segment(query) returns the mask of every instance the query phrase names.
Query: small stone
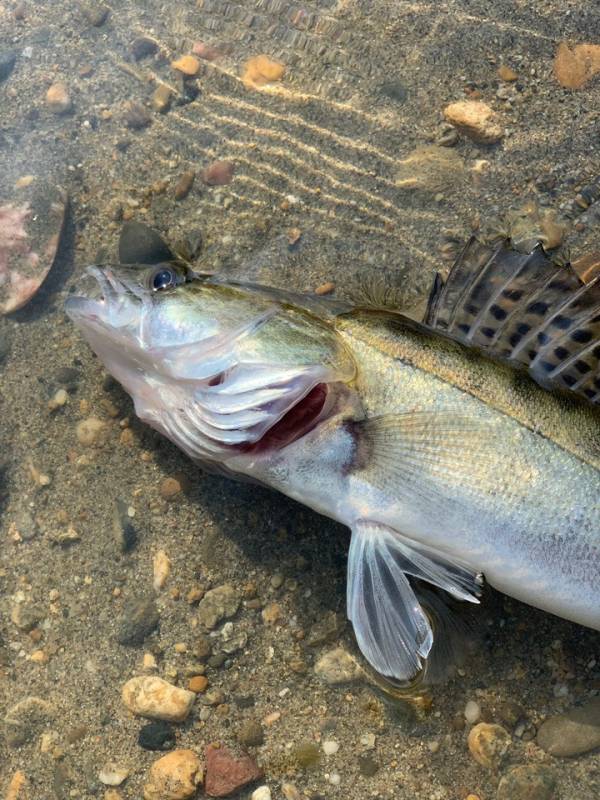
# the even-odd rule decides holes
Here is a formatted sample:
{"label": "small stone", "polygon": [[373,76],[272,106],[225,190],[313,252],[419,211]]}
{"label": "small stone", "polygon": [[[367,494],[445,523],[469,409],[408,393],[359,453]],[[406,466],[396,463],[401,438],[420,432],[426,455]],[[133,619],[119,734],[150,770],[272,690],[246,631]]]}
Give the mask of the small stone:
{"label": "small stone", "polygon": [[160,591],[164,586],[169,576],[171,568],[171,561],[164,550],[159,550],[155,555],[153,561],[153,587],[155,591]]}
{"label": "small stone", "polygon": [[463,133],[477,143],[492,144],[501,140],[504,134],[494,111],[486,104],[480,101],[465,100],[450,104],[443,111],[445,119]]}
{"label": "small stone", "polygon": [[32,740],[39,735],[54,715],[54,711],[51,705],[43,699],[33,696],[28,696],[11,707],[6,713],[4,720],[5,735],[8,744],[14,748]]}
{"label": "small stone", "polygon": [[195,42],[192,47],[192,53],[204,60],[211,62],[217,60],[222,54],[219,49],[203,42]]}
{"label": "small stone", "polygon": [[129,505],[123,500],[117,497],[113,509],[113,516],[112,533],[120,552],[125,553],[133,549],[137,540],[137,535],[135,527],[131,518],[128,513]]}
{"label": "small stone", "polygon": [[357,758],[358,763],[358,767],[360,774],[366,777],[373,777],[379,769],[378,765],[371,756],[362,755]]}
{"label": "small stone", "polygon": [[202,696],[201,701],[204,705],[209,706],[217,706],[222,704],[225,700],[225,695],[223,691],[220,687],[215,687],[210,689]]}
{"label": "small stone", "polygon": [[151,227],[143,223],[135,221],[129,221],[124,224],[121,231],[118,250],[119,262],[123,264],[146,264],[150,265],[172,260],[174,256],[171,250],[158,233]]}
{"label": "small stone", "polygon": [[146,637],[150,635],[159,624],[159,613],[154,599],[150,596],[133,598],[127,602],[117,623],[117,641],[124,645],[140,645]]}
{"label": "small stone", "polygon": [[262,619],[265,624],[271,626],[276,624],[280,620],[282,615],[282,611],[280,605],[276,603],[270,603],[262,610],[261,615]]}
{"label": "small stone", "polygon": [[161,482],[160,489],[161,497],[166,500],[173,500],[182,490],[182,486],[180,481],[175,477],[167,477]]}
{"label": "small stone", "polygon": [[155,751],[164,751],[169,750],[175,746],[176,740],[175,732],[171,726],[163,721],[156,721],[143,726],[140,730],[138,736],[138,742],[139,746],[146,750]]}
{"label": "small stone", "polygon": [[16,62],[17,52],[13,50],[2,50],[0,53],[0,82],[6,80],[11,74]]}
{"label": "small stone", "polygon": [[131,54],[135,61],[139,61],[144,58],[154,55],[158,50],[158,45],[156,41],[146,36],[137,37],[131,44],[130,49]]}
{"label": "small stone", "polygon": [[84,8],[84,13],[90,24],[96,27],[99,27],[103,25],[107,18],[109,13],[109,9],[101,4],[97,6],[91,6],[85,9]]}
{"label": "small stone", "polygon": [[553,800],[556,796],[556,778],[552,769],[543,765],[533,764],[515,767],[502,777],[499,783],[497,793],[497,800]]}
{"label": "small stone", "polygon": [[185,800],[194,796],[203,778],[202,766],[196,753],[187,749],[180,749],[171,752],[155,761],[150,768],[149,779],[144,788],[144,800]]}
{"label": "small stone", "polygon": [[76,437],[80,444],[87,447],[101,447],[106,441],[108,434],[108,427],[106,422],[94,417],[90,417],[77,423],[76,432]]}
{"label": "small stone", "polygon": [[172,97],[172,90],[165,84],[160,84],[155,90],[152,95],[151,102],[154,110],[160,113],[166,113],[170,108]]}
{"label": "small stone", "polygon": [[320,752],[318,746],[312,742],[305,742],[296,746],[293,751],[293,754],[299,766],[306,769],[313,767],[320,761]]}
{"label": "small stone", "polygon": [[170,722],[180,722],[186,719],[190,712],[195,700],[196,696],[193,692],[177,687],[156,676],[141,676],[133,678],[126,682],[122,689],[122,699],[127,708],[135,714],[153,719],[158,719]]}
{"label": "small stone", "polygon": [[191,55],[185,55],[171,62],[171,67],[176,70],[189,77],[195,76],[198,72],[200,68],[200,61],[195,57]]}
{"label": "small stone", "polygon": [[518,80],[518,75],[513,69],[506,65],[501,65],[497,71],[498,76],[502,81],[509,82],[513,82]]}
{"label": "small stone", "polygon": [[283,783],[281,787],[282,793],[284,796],[285,800],[302,800],[302,797],[297,787],[290,783]]}
{"label": "small stone", "polygon": [[320,296],[330,294],[335,290],[335,283],[331,282],[327,282],[318,286],[314,290],[315,294]]}
{"label": "small stone", "polygon": [[61,115],[68,112],[72,106],[71,98],[67,87],[64,82],[56,82],[49,87],[46,94],[46,104],[53,113]]}
{"label": "small stone", "polygon": [[600,747],[600,696],[592,699],[582,706],[573,709],[564,714],[559,715],[546,719],[540,727],[537,736],[537,743],[540,747],[551,755],[561,757],[571,757],[580,755]]}
{"label": "small stone", "polygon": [[510,700],[502,701],[497,705],[497,714],[500,720],[507,725],[512,728],[525,717],[525,713],[522,707],[514,701]]}
{"label": "small stone", "polygon": [[285,73],[285,66],[279,62],[275,62],[265,55],[258,55],[248,60],[244,66],[242,75],[242,79],[246,88],[259,88],[282,79]]}
{"label": "small stone", "polygon": [[98,777],[101,783],[108,786],[119,786],[125,781],[129,774],[129,772],[126,768],[122,768],[111,764],[106,766],[99,772]]}
{"label": "small stone", "polygon": [[218,186],[230,183],[233,177],[234,171],[234,164],[228,161],[221,160],[223,161],[216,161],[209,165],[202,173],[202,179],[205,184],[212,186]]}
{"label": "small stone", "polygon": [[199,634],[193,646],[193,653],[196,659],[197,659],[201,662],[205,661],[210,657],[212,650],[211,642],[208,636],[203,634]]}
{"label": "small stone", "polygon": [[123,122],[130,130],[142,130],[151,124],[152,120],[151,116],[145,107],[138,103],[134,102],[130,102],[126,104],[123,114]]}
{"label": "small stone", "polygon": [[208,679],[203,675],[197,675],[192,677],[189,681],[188,685],[188,689],[196,694],[204,692],[207,688],[208,684]]}
{"label": "small stone", "polygon": [[25,774],[18,769],[13,775],[4,796],[4,800],[29,800],[30,797],[29,790],[30,785]]}
{"label": "small stone", "polygon": [[209,591],[205,595],[198,605],[198,621],[205,627],[212,630],[221,620],[229,618],[235,615],[238,610],[241,600],[239,592],[232,586],[228,584],[225,584]]}
{"label": "small stone", "polygon": [[332,612],[325,615],[325,617],[311,626],[306,638],[306,644],[312,647],[316,647],[334,640],[341,634],[345,627],[345,623],[341,615]]}
{"label": "small stone", "polygon": [[246,754],[236,757],[227,747],[210,745],[206,749],[206,768],[205,791],[209,797],[225,797],[254,782],[263,777],[263,773],[254,760]]}
{"label": "small stone", "polygon": [[328,756],[336,754],[339,750],[339,743],[335,741],[331,740],[326,740],[322,742],[322,748],[324,753]]}
{"label": "small stone", "polygon": [[257,788],[251,795],[251,800],[272,800],[272,796],[271,791],[268,786],[265,785]]}
{"label": "small stone", "polygon": [[586,44],[578,44],[572,50],[565,42],[561,42],[557,50],[554,63],[554,75],[562,87],[569,89],[580,89],[600,71],[600,45]]}
{"label": "small stone", "polygon": [[466,722],[472,725],[476,723],[480,719],[481,715],[481,709],[478,703],[473,700],[467,702],[465,707],[464,714]]}
{"label": "small stone", "polygon": [[18,603],[11,609],[11,621],[21,630],[25,632],[31,631],[45,616],[44,610],[40,606],[27,602]]}
{"label": "small stone", "polygon": [[174,190],[174,194],[175,200],[180,201],[186,198],[193,186],[195,178],[195,171],[187,171],[182,174],[177,183]]}
{"label": "small stone", "polygon": [[241,725],[237,732],[237,739],[242,746],[247,747],[261,746],[264,742],[264,733],[261,724],[255,720],[248,720]]}
{"label": "small stone", "polygon": [[315,673],[326,683],[330,685],[337,685],[356,681],[362,675],[362,670],[350,654],[342,648],[337,648],[323,655],[318,661],[315,666]]}
{"label": "small stone", "polygon": [[483,722],[474,726],[471,730],[468,737],[468,747],[471,754],[478,763],[489,769],[497,769],[507,753],[511,743],[511,736],[501,725],[484,723]]}
{"label": "small stone", "polygon": [[52,412],[57,410],[65,405],[68,401],[68,392],[64,389],[58,389],[52,397],[48,402],[48,409]]}

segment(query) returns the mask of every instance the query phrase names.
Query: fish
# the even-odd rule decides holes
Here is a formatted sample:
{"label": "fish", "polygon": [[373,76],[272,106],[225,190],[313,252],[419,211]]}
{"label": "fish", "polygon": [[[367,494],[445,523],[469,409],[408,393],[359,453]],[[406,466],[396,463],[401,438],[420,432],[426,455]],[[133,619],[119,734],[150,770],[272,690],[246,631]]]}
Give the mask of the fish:
{"label": "fish", "polygon": [[570,266],[554,262],[540,244],[523,254],[507,240],[492,245],[471,237],[445,279],[437,273],[424,313],[417,319],[406,311],[299,294],[198,272],[181,260],[154,265],[92,265],[66,304],[66,312],[108,370],[131,395],[137,416],[176,444],[198,465],[271,487],[351,529],[347,571],[347,610],[360,650],[373,670],[395,682],[409,681],[426,670],[445,628],[442,607],[478,605],[484,583],[521,601],[590,628],[600,631],[600,274],[587,273],[585,282]]}

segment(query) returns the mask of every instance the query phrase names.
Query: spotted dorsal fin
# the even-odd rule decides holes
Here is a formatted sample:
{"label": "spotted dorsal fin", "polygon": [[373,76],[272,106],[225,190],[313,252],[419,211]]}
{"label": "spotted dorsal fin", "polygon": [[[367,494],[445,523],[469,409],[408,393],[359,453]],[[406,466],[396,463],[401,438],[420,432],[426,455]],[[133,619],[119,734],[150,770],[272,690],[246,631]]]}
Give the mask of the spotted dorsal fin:
{"label": "spotted dorsal fin", "polygon": [[540,244],[529,254],[518,253],[507,241],[494,248],[472,238],[462,251],[445,282],[437,278],[430,299],[424,321],[432,329],[514,365],[526,368],[535,380],[547,389],[561,388],[577,393],[593,403],[600,404],[600,274],[595,269],[579,274],[569,265],[560,265],[550,259]]}

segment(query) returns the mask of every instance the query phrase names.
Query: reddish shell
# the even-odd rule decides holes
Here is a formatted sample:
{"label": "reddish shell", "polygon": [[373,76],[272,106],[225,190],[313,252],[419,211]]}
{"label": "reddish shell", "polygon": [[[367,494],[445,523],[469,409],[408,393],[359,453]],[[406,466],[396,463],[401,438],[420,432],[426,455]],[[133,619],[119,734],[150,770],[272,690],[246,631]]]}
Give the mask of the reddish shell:
{"label": "reddish shell", "polygon": [[229,184],[233,178],[234,170],[234,164],[228,161],[221,160],[223,161],[216,161],[209,165],[202,173],[202,179],[204,183],[212,186]]}

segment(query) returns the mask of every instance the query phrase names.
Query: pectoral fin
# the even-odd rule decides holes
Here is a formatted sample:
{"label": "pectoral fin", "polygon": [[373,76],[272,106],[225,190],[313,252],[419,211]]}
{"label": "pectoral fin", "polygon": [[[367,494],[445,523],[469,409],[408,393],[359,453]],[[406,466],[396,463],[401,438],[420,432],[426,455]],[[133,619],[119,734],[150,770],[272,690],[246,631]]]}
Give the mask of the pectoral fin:
{"label": "pectoral fin", "polygon": [[361,519],[353,528],[348,564],[347,613],[353,624],[358,643],[365,657],[378,672],[399,680],[408,680],[422,668],[433,644],[433,632],[427,615],[420,603],[407,576],[411,575],[444,589],[459,599],[476,602],[480,578],[459,565],[448,561],[441,555],[415,544],[390,527]]}

